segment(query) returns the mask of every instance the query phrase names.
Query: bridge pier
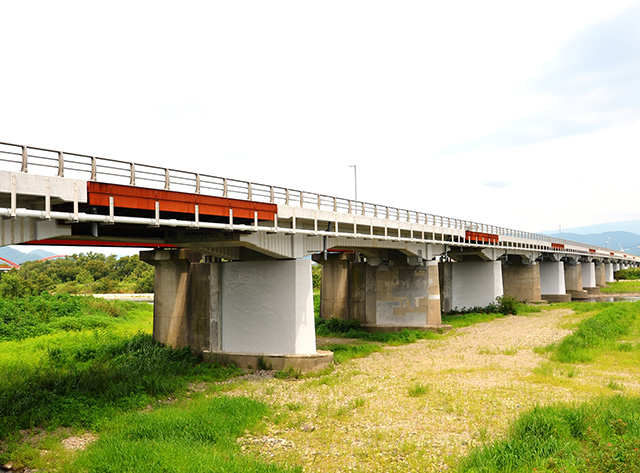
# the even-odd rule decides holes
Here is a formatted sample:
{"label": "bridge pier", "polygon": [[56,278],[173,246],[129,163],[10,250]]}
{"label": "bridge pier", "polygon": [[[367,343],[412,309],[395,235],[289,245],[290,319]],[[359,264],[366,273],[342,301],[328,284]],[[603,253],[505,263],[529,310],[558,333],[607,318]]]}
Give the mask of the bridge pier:
{"label": "bridge pier", "polygon": [[509,259],[503,263],[502,267],[503,289],[504,295],[515,297],[519,302],[542,302],[541,291],[541,281],[540,266],[534,259],[530,259],[523,256],[517,256],[509,255]]}
{"label": "bridge pier", "polygon": [[185,250],[155,250],[141,253],[141,259],[156,266],[154,317],[154,339],[176,348],[188,346],[207,361],[215,360],[233,363],[242,368],[258,368],[260,363],[279,369],[289,366],[306,371],[327,366],[332,360],[332,355],[327,352],[316,352],[311,275],[311,262],[307,260],[277,260],[218,262],[201,261],[201,254]]}
{"label": "bridge pier", "polygon": [[389,252],[383,259],[370,258],[376,265],[358,261],[356,252],[328,254],[326,261],[322,255],[314,255],[314,260],[322,265],[321,317],[325,319],[334,318],[357,321],[370,331],[397,331],[405,328],[425,330],[436,330],[449,327],[443,326],[441,320],[438,266],[435,261],[426,261],[413,265],[408,262],[408,258],[400,253]]}
{"label": "bridge pier", "polygon": [[611,283],[615,282],[614,273],[614,264],[612,263],[604,263],[605,275],[605,283]]}
{"label": "bridge pier", "polygon": [[572,258],[567,258],[564,265],[565,277],[566,292],[570,295],[572,300],[582,300],[588,297],[587,291],[583,289],[583,282],[582,265],[579,260]]}
{"label": "bridge pier", "polygon": [[440,293],[442,301],[442,312],[448,312],[458,309],[477,307],[483,307],[495,302],[496,298],[503,295],[502,265],[500,261],[467,261],[445,262],[439,264],[440,276]]}
{"label": "bridge pier", "polygon": [[595,268],[595,277],[596,287],[600,288],[602,287],[606,287],[606,277],[605,264],[601,261],[594,262]]}
{"label": "bridge pier", "polygon": [[540,267],[540,277],[541,295],[542,299],[551,302],[567,302],[571,300],[571,295],[566,293],[565,275],[564,262],[560,261],[542,261],[539,263]]}
{"label": "bridge pier", "polygon": [[581,262],[582,274],[582,281],[583,289],[587,291],[588,294],[597,294],[599,291],[596,282],[596,264],[592,261],[585,260]]}

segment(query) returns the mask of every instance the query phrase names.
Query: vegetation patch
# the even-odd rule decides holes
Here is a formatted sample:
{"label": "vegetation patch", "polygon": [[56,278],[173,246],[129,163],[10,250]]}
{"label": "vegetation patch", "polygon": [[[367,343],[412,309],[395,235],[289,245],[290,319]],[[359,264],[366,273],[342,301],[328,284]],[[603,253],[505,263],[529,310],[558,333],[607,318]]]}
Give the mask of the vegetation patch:
{"label": "vegetation patch", "polygon": [[90,329],[104,329],[116,324],[135,303],[118,301],[110,301],[86,297],[73,296],[68,294],[53,294],[44,293],[36,296],[5,298],[0,298],[0,341],[20,340],[60,331],[78,331]]}
{"label": "vegetation patch", "polygon": [[523,415],[514,422],[506,439],[477,449],[459,462],[456,471],[465,472],[523,472],[540,471],[555,472],[559,471],[574,472],[640,472],[640,399],[617,396],[612,398],[602,398],[579,406],[561,405],[535,408]]}
{"label": "vegetation patch", "polygon": [[453,311],[447,312],[446,315],[484,314],[517,315],[520,308],[522,306],[515,297],[506,295],[498,296],[495,303],[488,304],[487,306],[478,306],[470,308],[460,309],[456,307]]}
{"label": "vegetation patch", "polygon": [[38,426],[53,428],[60,426],[94,427],[117,412],[143,407],[161,397],[184,390],[190,380],[213,381],[227,378],[236,374],[236,369],[200,364],[188,349],[174,350],[154,342],[151,335],[119,336],[96,332],[93,336],[71,346],[49,346],[44,357],[37,364],[17,363],[2,366],[0,373],[0,424],[4,426],[0,433],[0,439],[17,430]]}
{"label": "vegetation patch", "polygon": [[625,269],[619,270],[614,273],[614,278],[617,280],[640,280],[640,268],[629,268]]}
{"label": "vegetation patch", "polygon": [[608,283],[606,287],[601,287],[601,292],[607,294],[614,294],[618,293],[622,294],[627,293],[640,293],[640,280],[622,280],[611,283]]}
{"label": "vegetation patch", "polygon": [[552,353],[552,359],[564,363],[582,363],[591,361],[605,349],[615,349],[617,341],[629,332],[637,319],[640,312],[640,303],[617,303],[608,305],[595,315],[580,322],[575,332],[564,339],[560,343],[549,348]]}
{"label": "vegetation patch", "polygon": [[0,296],[7,298],[23,297],[27,295],[38,295],[46,292],[55,293],[87,294],[110,293],[152,293],[154,289],[154,267],[141,261],[137,255],[118,258],[114,255],[106,256],[100,253],[88,253],[41,261],[31,261],[23,263],[18,270],[12,270],[2,275],[0,282]]}
{"label": "vegetation patch", "polygon": [[212,399],[201,398],[186,404],[173,405],[147,412],[139,412],[127,414],[105,424],[97,441],[78,457],[76,461],[65,470],[70,473],[92,471],[120,473],[124,471],[146,473],[151,471],[195,473],[218,472],[300,472],[300,468],[285,468],[260,461],[249,455],[243,455],[237,441],[246,431],[259,429],[263,419],[270,411],[264,403],[242,397],[217,397]]}

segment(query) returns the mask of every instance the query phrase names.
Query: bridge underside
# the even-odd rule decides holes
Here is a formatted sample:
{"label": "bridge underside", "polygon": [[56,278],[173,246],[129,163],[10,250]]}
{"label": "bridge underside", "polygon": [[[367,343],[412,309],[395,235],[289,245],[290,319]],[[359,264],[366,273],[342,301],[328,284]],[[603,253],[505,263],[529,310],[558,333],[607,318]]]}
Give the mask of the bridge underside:
{"label": "bridge underside", "polygon": [[0,172],[0,244],[23,244],[119,246],[151,247],[153,251],[140,253],[143,259],[156,267],[154,338],[175,347],[189,346],[210,358],[231,360],[240,365],[257,367],[267,356],[274,368],[288,365],[306,369],[325,365],[331,357],[316,351],[310,255],[322,266],[321,317],[357,320],[369,330],[443,330],[441,311],[487,305],[503,294],[530,301],[586,295],[613,278],[614,263],[628,264],[627,260],[615,260],[613,251],[567,248],[563,244],[472,230],[448,219],[420,219],[417,214],[396,212],[396,219],[390,219],[389,208],[376,207],[373,217],[357,212],[340,213],[333,198],[333,211],[322,210],[322,196],[317,196],[317,208],[310,208],[300,192],[300,207],[286,205],[251,201],[251,186],[247,200],[24,174]]}

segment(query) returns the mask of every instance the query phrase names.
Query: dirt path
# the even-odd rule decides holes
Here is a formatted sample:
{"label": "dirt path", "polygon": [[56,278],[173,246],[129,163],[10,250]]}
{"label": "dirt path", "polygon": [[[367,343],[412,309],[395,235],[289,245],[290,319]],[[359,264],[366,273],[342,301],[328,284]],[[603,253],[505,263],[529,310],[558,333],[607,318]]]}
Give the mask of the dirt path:
{"label": "dirt path", "polygon": [[243,381],[231,392],[257,398],[273,405],[279,416],[265,436],[255,437],[246,436],[240,439],[243,449],[257,452],[265,458],[283,463],[303,465],[305,472],[380,471],[444,471],[452,460],[474,446],[502,435],[513,419],[533,405],[584,399],[589,395],[551,383],[537,383],[533,371],[547,360],[532,350],[561,339],[569,333],[562,325],[572,318],[570,309],[555,309],[524,317],[508,317],[458,330],[454,335],[436,341],[428,340],[405,346],[388,348],[382,352],[338,366],[333,373],[317,378],[286,381],[279,380]]}

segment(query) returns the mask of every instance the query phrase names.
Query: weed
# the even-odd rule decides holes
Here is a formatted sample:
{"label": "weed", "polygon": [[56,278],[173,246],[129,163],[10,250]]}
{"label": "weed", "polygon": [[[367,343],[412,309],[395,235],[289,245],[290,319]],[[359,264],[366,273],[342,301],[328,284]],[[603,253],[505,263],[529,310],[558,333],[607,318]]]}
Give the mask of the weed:
{"label": "weed", "polygon": [[274,375],[275,378],[280,379],[301,379],[302,375],[301,371],[296,369],[290,366],[282,370],[277,370]]}
{"label": "weed", "polygon": [[624,384],[622,384],[611,379],[607,385],[608,388],[615,391],[620,391],[624,390]]}
{"label": "weed", "polygon": [[429,387],[420,383],[415,384],[409,388],[408,393],[410,397],[418,397],[423,396],[428,392],[429,388]]}
{"label": "weed", "polygon": [[517,354],[518,353],[518,349],[514,347],[511,347],[507,348],[500,350],[500,354],[508,356],[513,356]]}
{"label": "weed", "polygon": [[379,344],[369,343],[363,344],[332,344],[325,347],[326,350],[331,350],[334,354],[334,361],[337,363],[342,363],[355,358],[360,358],[368,356],[372,353],[381,351],[383,347]]}
{"label": "weed", "polygon": [[264,357],[265,356],[260,355],[257,359],[257,369],[260,370],[266,371],[271,370],[271,366],[268,363]]}

